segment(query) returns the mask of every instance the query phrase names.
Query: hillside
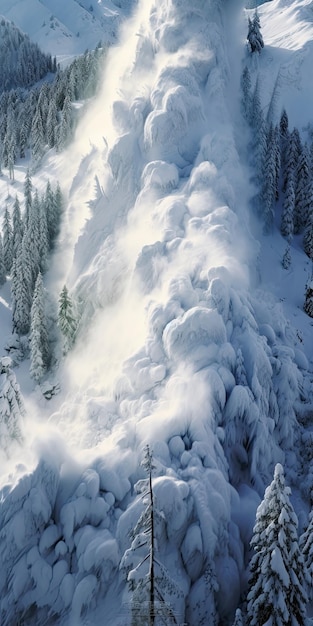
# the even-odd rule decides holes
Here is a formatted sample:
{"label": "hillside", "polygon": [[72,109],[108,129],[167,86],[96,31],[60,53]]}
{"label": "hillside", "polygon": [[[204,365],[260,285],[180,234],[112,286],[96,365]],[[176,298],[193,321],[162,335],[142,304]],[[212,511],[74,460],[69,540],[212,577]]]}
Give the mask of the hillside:
{"label": "hillside", "polygon": [[[301,529],[306,525],[311,502],[310,454],[312,401],[312,320],[303,311],[305,286],[311,274],[311,262],[304,253],[301,234],[291,241],[291,264],[287,270],[280,265],[287,242],[279,232],[282,197],[276,202],[274,224],[267,235],[253,207],[256,187],[250,154],[252,132],[242,115],[240,81],[244,65],[249,67],[253,88],[259,80],[261,108],[266,116],[276,84],[272,121],[276,125],[285,106],[291,127],[298,127],[302,142],[311,142],[311,97],[312,25],[308,1],[274,0],[259,8],[265,46],[260,55],[249,55],[245,43],[248,15],[236,2],[161,1],[157,4],[144,0],[124,23],[106,61],[100,93],[92,99],[70,146],[63,152],[48,151],[32,180],[41,193],[48,179],[60,182],[66,201],[60,235],[44,280],[51,302],[56,303],[64,283],[80,310],[80,320],[76,343],[47,378],[60,392],[48,401],[30,378],[27,358],[14,370],[28,410],[23,421],[23,446],[16,444],[9,459],[2,456],[0,553],[1,625],[13,626],[18,618],[27,626],[50,624],[77,626],[84,624],[118,626],[131,624],[132,595],[126,578],[146,555],[144,549],[136,553],[130,536],[144,508],[139,492],[146,474],[141,464],[149,444],[155,466],[153,485],[159,515],[156,528],[159,561],[170,582],[165,593],[177,623],[230,625],[246,592],[249,546],[256,510],[278,462],[284,466]],[[14,184],[5,172],[0,181],[0,197],[11,206],[16,192],[22,198],[27,163],[18,162]],[[57,17],[73,35],[87,9],[72,0],[71,11]],[[8,283],[1,288],[2,345],[10,331],[10,292]],[[100,2],[93,10],[100,31],[106,10],[120,20],[117,7]],[[49,40],[65,54],[80,51],[63,37]],[[13,6],[0,1],[0,11],[18,23]],[[46,12],[52,3],[44,0],[39,7]],[[20,16],[20,27],[34,36]],[[98,26],[93,27],[92,37],[98,36]]]}
{"label": "hillside", "polygon": [[0,0],[0,13],[22,30],[29,35],[32,40],[38,44],[43,51],[57,56],[59,61],[66,61],[68,57],[83,53],[86,49],[92,49],[101,41],[106,44],[115,42],[116,34],[122,18],[124,14],[129,12],[131,4],[130,0],[124,0],[116,3],[110,0],[68,0],[64,2],[60,0]]}

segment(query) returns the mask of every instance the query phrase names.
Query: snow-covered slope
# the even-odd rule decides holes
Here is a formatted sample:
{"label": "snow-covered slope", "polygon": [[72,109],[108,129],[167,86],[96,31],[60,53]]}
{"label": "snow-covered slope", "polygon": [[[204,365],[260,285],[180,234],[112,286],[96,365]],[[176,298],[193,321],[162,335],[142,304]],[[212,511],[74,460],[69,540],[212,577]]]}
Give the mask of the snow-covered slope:
{"label": "snow-covered slope", "polygon": [[[140,465],[147,442],[152,447],[156,469],[154,488],[158,509],[165,515],[159,527],[159,558],[175,583],[176,593],[170,599],[179,621],[194,626],[213,622],[216,610],[223,625],[231,623],[244,583],[248,544],[255,510],[277,461],[287,465],[291,480],[299,469],[294,448],[298,433],[296,411],[309,379],[296,328],[284,313],[297,312],[292,292],[287,309],[269,290],[268,265],[260,259],[274,259],[282,238],[256,240],[258,226],[251,221],[249,199],[253,192],[246,161],[247,131],[239,111],[239,81],[244,53],[245,18],[235,3],[176,0],[143,0],[120,34],[119,47],[110,52],[101,93],[79,126],[75,142],[64,155],[46,157],[43,173],[58,176],[69,197],[59,246],[46,283],[56,295],[65,281],[84,306],[79,340],[56,374],[62,391],[48,403],[36,391],[27,398],[28,416],[25,422],[26,443],[20,464],[2,479],[0,554],[1,623],[13,626],[18,614],[26,625],[50,623],[101,625],[105,614],[108,626],[131,624],[126,562],[134,568],[141,559],[129,556],[130,536],[143,508],[135,483],[145,475]],[[280,12],[282,29],[285,15],[291,15],[295,25],[302,25],[307,7],[275,1],[260,9],[265,38],[272,42],[256,66],[264,79],[263,104],[266,108],[282,58],[292,80],[281,91],[279,96],[298,124],[299,84],[306,90],[304,54],[310,47],[300,36],[296,48],[294,30],[285,25],[277,42],[275,12]],[[309,358],[310,325],[302,312],[298,313]],[[270,271],[282,281],[277,258]],[[294,267],[298,282],[303,269]]]}
{"label": "snow-covered slope", "polygon": [[124,0],[116,3],[109,0],[62,0],[0,0],[0,14],[12,21],[45,51],[57,56],[60,61],[65,56],[79,54],[84,52],[87,48],[92,49],[101,41],[109,44],[115,41],[117,32],[122,16],[130,10],[132,0]]}

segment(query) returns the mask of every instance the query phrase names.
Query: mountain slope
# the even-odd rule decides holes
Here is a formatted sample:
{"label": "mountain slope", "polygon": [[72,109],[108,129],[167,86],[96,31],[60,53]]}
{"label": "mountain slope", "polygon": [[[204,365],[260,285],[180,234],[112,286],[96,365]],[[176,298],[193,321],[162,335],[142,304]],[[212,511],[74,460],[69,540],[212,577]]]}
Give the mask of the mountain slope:
{"label": "mountain slope", "polygon": [[[60,243],[46,282],[55,295],[65,281],[83,305],[80,335],[75,348],[62,364],[56,376],[61,383],[61,393],[47,404],[36,391],[27,398],[28,414],[24,463],[2,479],[1,529],[1,616],[3,624],[13,624],[19,614],[26,624],[43,624],[47,617],[56,624],[102,623],[104,614],[109,625],[131,624],[131,597],[127,583],[127,567],[135,568],[141,558],[129,553],[131,532],[144,508],[136,488],[145,475],[140,465],[147,442],[152,448],[156,467],[153,492],[162,515],[158,529],[159,559],[178,588],[171,601],[179,621],[194,625],[214,622],[217,612],[221,623],[230,624],[245,586],[246,558],[254,514],[277,461],[286,464],[291,479],[302,471],[296,455],[299,430],[297,418],[310,376],[295,329],[285,315],[284,306],[267,288],[276,289],[274,277],[283,282],[277,251],[283,244],[280,235],[264,238],[252,217],[249,201],[254,191],[247,162],[248,130],[239,113],[239,77],[242,69],[244,18],[232,4],[182,1],[142,2],[123,30],[118,48],[110,52],[101,93],[80,124],[74,144],[62,156],[47,156],[42,174],[56,172],[69,196]],[[267,81],[262,104],[267,105],[281,51],[265,51],[256,66]],[[303,330],[305,348],[309,357],[310,324],[305,315],[297,311]],[[274,3],[261,9],[268,35]],[[287,312],[297,310],[291,292]],[[290,51],[290,71],[299,59]],[[295,3],[280,10],[296,12]],[[292,266],[298,278],[304,269]],[[273,283],[269,284],[269,259]],[[283,40],[288,50],[288,31]]]}
{"label": "mountain slope", "polygon": [[128,12],[131,5],[128,1],[116,4],[109,0],[97,2],[93,1],[69,0],[65,3],[61,0],[0,0],[0,13],[13,22],[23,31],[27,33],[40,47],[44,51],[57,55],[59,60],[65,55],[73,55],[82,53],[88,48],[94,48],[101,41],[105,43],[111,43],[115,41],[116,33],[124,12]]}

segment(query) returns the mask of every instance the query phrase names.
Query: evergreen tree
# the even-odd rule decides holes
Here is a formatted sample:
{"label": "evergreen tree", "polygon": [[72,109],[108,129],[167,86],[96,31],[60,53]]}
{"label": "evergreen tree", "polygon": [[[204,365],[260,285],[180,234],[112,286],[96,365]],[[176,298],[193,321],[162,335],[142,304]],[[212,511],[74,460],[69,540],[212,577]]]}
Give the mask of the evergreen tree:
{"label": "evergreen tree", "polygon": [[272,124],[270,126],[267,138],[267,143],[263,173],[263,183],[260,195],[260,202],[262,214],[264,222],[264,229],[267,234],[271,230],[274,220],[274,205],[276,197],[276,155],[275,134]]}
{"label": "evergreen tree", "polygon": [[31,144],[32,162],[36,165],[39,163],[44,154],[45,150],[45,136],[43,122],[41,114],[40,108],[37,103],[36,111],[32,121],[31,132]]}
{"label": "evergreen tree", "polygon": [[13,262],[12,269],[12,279],[11,284],[13,307],[13,332],[15,332],[19,335],[24,335],[29,332],[30,324],[30,316],[32,300],[32,278],[29,253],[25,246],[24,237],[22,243]]}
{"label": "evergreen tree", "polygon": [[283,267],[287,270],[290,267],[291,263],[291,259],[290,246],[291,245],[287,244],[283,257],[282,262]]}
{"label": "evergreen tree", "polygon": [[40,270],[41,262],[40,256],[41,252],[40,229],[40,202],[37,189],[36,189],[30,211],[27,227],[24,232],[23,239],[23,245],[29,256],[29,263],[31,270],[31,297],[32,295],[37,277]]}
{"label": "evergreen tree", "polygon": [[[131,548],[127,550],[120,566],[128,571],[128,580],[132,594],[132,626],[152,626],[160,622],[157,618],[161,618],[162,623],[168,626],[178,624],[175,615],[169,603],[165,598],[165,590],[168,596],[180,594],[174,582],[169,576],[165,568],[156,557],[156,535],[158,523],[163,527],[165,522],[163,515],[158,510],[155,503],[152,482],[152,473],[155,468],[149,446],[147,446],[143,465],[148,475],[148,480],[143,482],[141,486],[144,491],[144,498],[148,499],[148,503],[140,517],[132,533],[132,540]],[[146,553],[144,557],[139,556],[139,563],[133,567],[136,556],[144,547]]]}
{"label": "evergreen tree", "polygon": [[61,330],[63,337],[63,352],[65,355],[74,344],[77,327],[77,321],[73,309],[73,304],[68,292],[66,285],[65,284],[60,294],[59,303],[58,320],[58,324]]}
{"label": "evergreen tree", "polygon": [[245,66],[241,77],[241,88],[242,94],[241,103],[241,107],[244,118],[250,123],[251,111],[252,98],[251,89],[251,80],[250,73],[247,66]]}
{"label": "evergreen tree", "polygon": [[23,416],[25,412],[23,400],[14,374],[11,368],[11,359],[8,357],[2,357],[0,360],[0,446],[8,455],[11,442],[14,440],[21,443],[22,439],[21,424]]}
{"label": "evergreen tree", "polygon": [[31,178],[30,171],[31,170],[27,169],[24,185],[25,210],[25,215],[24,220],[26,228],[27,227],[32,204],[32,182]]}
{"label": "evergreen tree", "polygon": [[304,249],[305,252],[310,259],[313,260],[313,212],[312,212],[308,221],[304,235],[303,243]]}
{"label": "evergreen tree", "polygon": [[310,200],[308,192],[310,179],[309,166],[309,156],[306,144],[302,149],[299,159],[296,172],[295,202],[294,221],[294,229],[295,233],[299,233],[306,225],[309,213],[310,205]]}
{"label": "evergreen tree", "polygon": [[31,311],[30,340],[30,374],[33,379],[38,382],[41,380],[44,375],[49,362],[49,352],[48,337],[44,305],[44,292],[41,274],[39,272],[36,282]]}
{"label": "evergreen tree", "polygon": [[47,220],[45,206],[45,198],[42,198],[39,204],[38,228],[39,242],[39,268],[42,273],[46,272],[48,268],[49,244]]}
{"label": "evergreen tree", "polygon": [[64,101],[62,110],[61,121],[59,126],[58,149],[61,150],[66,147],[66,146],[70,141],[72,137],[73,127],[73,111],[71,102],[68,92]]}
{"label": "evergreen tree", "polygon": [[3,256],[5,268],[8,275],[11,271],[13,259],[13,234],[10,215],[7,207],[6,207],[4,216],[3,229]]}
{"label": "evergreen tree", "polygon": [[6,281],[6,270],[4,262],[2,236],[0,232],[0,286],[4,284]]}
{"label": "evergreen tree", "polygon": [[240,348],[237,350],[236,359],[236,369],[235,374],[236,384],[239,385],[248,387],[247,377],[242,351]]}
{"label": "evergreen tree", "polygon": [[298,522],[289,498],[290,490],[285,484],[284,473],[281,464],[275,466],[274,478],[270,486],[266,489],[264,498],[257,510],[256,518],[251,545],[254,549],[255,553],[251,560],[250,569],[249,592],[247,598],[247,625],[252,626],[284,626],[304,626],[306,622],[306,580],[307,576],[303,558],[299,548],[297,530]]}
{"label": "evergreen tree", "polygon": [[309,523],[304,533],[300,536],[299,543],[300,549],[303,555],[304,561],[308,574],[308,594],[311,601],[313,598],[313,512],[311,511],[309,518]]}
{"label": "evergreen tree", "polygon": [[236,611],[235,618],[233,624],[233,626],[244,626],[243,618],[241,610],[238,608]]}
{"label": "evergreen tree", "polygon": [[19,201],[18,196],[16,196],[13,208],[12,223],[13,221],[13,255],[15,256],[18,249],[21,243],[23,235],[23,225],[21,215],[20,205]]}
{"label": "evergreen tree", "polygon": [[292,132],[289,136],[287,141],[285,157],[284,179],[283,184],[283,192],[285,192],[287,187],[288,181],[291,177],[294,179],[294,183],[296,183],[296,178],[297,166],[301,151],[301,142],[298,130],[295,127]]}
{"label": "evergreen tree", "polygon": [[304,310],[309,316],[313,318],[313,277],[309,282],[306,287],[305,295]]}
{"label": "evergreen tree", "polygon": [[290,177],[288,180],[285,197],[283,203],[282,215],[281,222],[281,232],[283,236],[287,237],[288,241],[291,241],[293,235],[294,229],[294,213],[295,201],[294,182],[294,178]]}
{"label": "evergreen tree", "polygon": [[53,92],[51,93],[51,97],[49,105],[48,113],[47,118],[47,122],[46,127],[47,125],[46,135],[47,141],[49,148],[53,148],[57,143],[58,129],[58,113],[55,100]]}
{"label": "evergreen tree", "polygon": [[262,38],[260,21],[257,9],[255,9],[254,15],[252,21],[249,17],[248,24],[248,32],[247,39],[249,48],[252,53],[256,52],[260,53],[264,45],[263,36]]}

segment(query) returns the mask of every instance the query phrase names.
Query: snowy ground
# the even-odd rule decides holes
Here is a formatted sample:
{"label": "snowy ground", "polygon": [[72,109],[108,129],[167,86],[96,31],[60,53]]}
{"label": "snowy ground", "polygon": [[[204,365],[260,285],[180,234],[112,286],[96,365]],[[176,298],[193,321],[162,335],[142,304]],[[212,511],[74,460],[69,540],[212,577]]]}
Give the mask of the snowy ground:
{"label": "snowy ground", "polygon": [[[205,588],[204,558],[213,563],[219,586],[217,606],[226,624],[238,604],[246,545],[264,481],[275,461],[284,460],[268,416],[271,379],[270,359],[277,355],[288,363],[292,376],[305,365],[304,350],[312,372],[312,322],[302,311],[304,287],[312,267],[296,241],[292,253],[292,265],[287,272],[280,266],[285,244],[279,233],[263,238],[260,227],[250,219],[248,200],[252,192],[246,160],[246,131],[239,113],[239,79],[245,54],[246,14],[227,14],[223,31],[218,12],[197,0],[190,15],[187,3],[143,2],[121,32],[118,47],[109,53],[101,93],[82,121],[73,144],[62,156],[48,155],[32,182],[42,191],[48,178],[59,179],[68,199],[59,245],[46,280],[46,286],[56,297],[64,282],[87,303],[81,339],[55,375],[62,392],[48,403],[32,386],[25,363],[15,371],[28,407],[23,464],[1,479],[11,486],[12,494],[5,504],[1,553],[5,572],[15,565],[15,584],[3,587],[8,602],[34,602],[61,615],[58,624],[102,624],[104,615],[109,626],[129,624],[129,601],[123,573],[115,569],[129,544],[128,531],[139,517],[140,504],[132,488],[142,473],[138,466],[146,442],[152,445],[159,471],[154,490],[168,523],[162,558],[188,602],[187,624],[197,625],[210,609],[213,590]],[[264,108],[268,103],[278,75],[277,120],[284,105],[293,124],[304,132],[311,119],[312,86],[308,76],[313,53],[309,3],[273,1],[259,8],[266,48],[253,69],[260,72]],[[229,462],[235,477],[237,464],[245,465],[238,415],[253,414],[260,429],[251,438],[251,474],[234,490],[228,483]],[[25,166],[18,164],[15,183],[0,178],[0,205],[12,205],[16,193],[22,194]],[[237,389],[233,375],[238,347],[244,352],[247,375],[257,401]],[[10,328],[8,284],[0,292],[2,348]],[[75,21],[66,25],[73,34],[81,14],[74,9]],[[54,545],[55,524],[61,528],[63,539]],[[0,11],[11,17],[4,0],[0,0]],[[234,458],[223,453],[234,443]],[[78,566],[69,571],[69,553]],[[26,494],[32,493],[30,509],[24,503]],[[82,51],[71,43],[65,53]],[[289,426],[277,424],[278,438],[282,431]],[[12,488],[28,470],[29,477]],[[90,608],[80,617],[83,602]],[[100,566],[101,589],[96,575]],[[20,461],[19,450],[13,464]]]}

